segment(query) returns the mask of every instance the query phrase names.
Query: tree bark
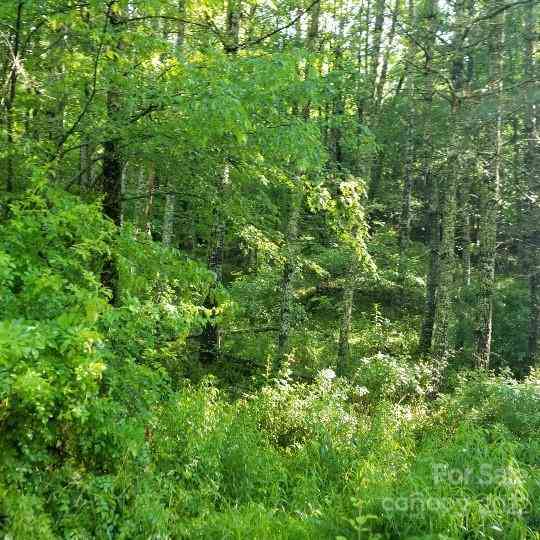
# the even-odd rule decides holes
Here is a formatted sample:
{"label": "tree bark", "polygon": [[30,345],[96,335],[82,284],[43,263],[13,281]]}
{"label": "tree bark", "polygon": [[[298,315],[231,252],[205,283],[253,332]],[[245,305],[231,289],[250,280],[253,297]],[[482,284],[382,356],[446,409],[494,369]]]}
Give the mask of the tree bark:
{"label": "tree bark", "polygon": [[462,255],[463,277],[463,286],[468,288],[471,284],[471,253],[472,249],[471,226],[471,211],[472,211],[470,199],[470,186],[468,185],[463,185],[461,198],[462,216]]}
{"label": "tree bark", "polygon": [[[168,192],[165,199],[165,205],[163,217],[162,241],[165,246],[171,246],[174,236],[175,218],[177,203],[176,195],[174,192],[174,183],[170,181],[168,183]],[[186,0],[178,0],[178,16],[180,20],[177,26],[177,33],[175,47],[177,55],[180,55],[184,46],[185,34]]]}
{"label": "tree bark", "polygon": [[[289,204],[285,237],[286,247],[286,254],[282,277],[281,299],[279,329],[277,341],[277,353],[274,360],[274,373],[278,372],[290,351],[290,338],[292,319],[292,313],[294,305],[294,278],[298,269],[298,224],[300,217],[303,200],[302,187],[300,183],[300,175],[298,175],[294,186],[290,189]],[[313,51],[318,37],[320,12],[320,3],[317,3],[311,13],[306,42],[307,51]],[[301,113],[306,123],[310,118],[310,105],[309,102]],[[300,45],[301,39],[301,28],[299,24],[296,29],[296,40]],[[304,77],[309,77],[309,71],[312,67],[308,58]],[[293,114],[299,114],[298,107],[294,107]]]}
{"label": "tree bark", "polygon": [[220,358],[222,335],[217,319],[219,305],[217,299],[217,292],[223,281],[223,268],[226,226],[223,203],[223,199],[230,182],[230,168],[227,163],[224,168],[222,177],[219,184],[215,209],[213,239],[213,243],[209,253],[208,266],[215,276],[214,283],[211,287],[205,302],[205,308],[211,310],[210,317],[205,326],[201,335],[199,358],[202,364],[207,365],[215,363]]}
{"label": "tree bark", "polygon": [[401,8],[401,0],[395,0],[391,21],[387,44],[383,55],[383,59],[381,67],[381,72],[377,83],[375,95],[376,110],[380,110],[387,78],[389,59],[393,44],[398,16]]}
{"label": "tree bark", "polygon": [[528,196],[528,221],[529,233],[526,237],[526,248],[529,254],[528,266],[529,282],[529,316],[527,362],[531,366],[539,364],[540,358],[540,205],[540,140],[538,130],[538,125],[540,121],[540,111],[533,81],[538,68],[536,58],[538,51],[537,12],[537,5],[532,1],[526,6],[525,17],[525,59],[524,63],[525,79],[529,81],[527,90],[524,126],[526,142],[524,161],[524,172],[527,178]]}
{"label": "tree bark", "polygon": [[[225,201],[230,181],[230,166],[227,161],[224,166],[218,185],[218,197],[216,201],[214,223],[214,233],[210,250],[208,263],[209,267],[215,274],[215,281],[209,292],[204,306],[211,310],[212,314],[201,335],[200,361],[204,364],[212,364],[219,360],[221,352],[221,333],[217,319],[218,302],[216,293],[222,284],[223,276],[224,249],[226,230]],[[238,53],[242,0],[228,0],[227,5],[224,51],[231,56]]]}
{"label": "tree bark", "polygon": [[350,366],[350,333],[354,303],[354,294],[356,283],[358,270],[357,259],[357,254],[351,249],[351,257],[350,266],[347,272],[342,295],[341,320],[338,344],[337,367],[336,371],[338,376],[344,376]]}
{"label": "tree bark", "polygon": [[297,272],[298,234],[298,224],[302,202],[302,196],[292,187],[289,199],[289,213],[287,221],[286,240],[286,255],[282,278],[280,318],[279,328],[277,353],[275,371],[279,370],[285,357],[290,351],[289,342],[292,319],[292,314],[294,303],[294,278]]}
{"label": "tree bark", "polygon": [[151,240],[153,237],[152,222],[152,218],[154,202],[154,195],[156,188],[156,167],[154,162],[150,162],[148,168],[142,167],[141,172],[141,190],[144,194],[141,216],[141,231]]}
{"label": "tree bark", "polygon": [[385,16],[384,12],[385,8],[385,0],[376,0],[375,17],[373,32],[373,38],[371,54],[370,77],[370,96],[373,101],[376,96],[378,75],[381,58],[380,58],[384,20]]}
{"label": "tree bark", "polygon": [[456,204],[456,189],[460,172],[459,154],[461,138],[461,95],[463,84],[464,55],[463,48],[464,14],[464,0],[457,0],[455,7],[455,26],[453,44],[452,67],[452,90],[451,123],[456,131],[450,143],[448,158],[448,169],[445,183],[440,184],[441,194],[441,239],[439,249],[439,279],[437,300],[435,308],[435,315],[432,347],[434,355],[441,360],[449,355],[449,326],[453,302],[452,298],[453,288],[455,240]]}
{"label": "tree bark", "polygon": [[[407,89],[407,96],[409,101],[406,120],[407,124],[406,139],[406,158],[404,170],[404,184],[402,194],[401,211],[399,231],[399,262],[398,273],[401,285],[404,285],[405,280],[407,257],[407,251],[410,245],[411,223],[411,211],[412,197],[414,185],[414,161],[415,157],[414,128],[416,112],[414,104],[415,94],[415,90],[414,75],[411,69],[411,64],[414,59],[416,52],[416,46],[412,39],[407,53],[408,61],[405,68],[405,73]],[[409,0],[408,5],[408,10],[409,24],[414,26],[415,18],[414,0]]]}
{"label": "tree bark", "polygon": [[11,193],[14,189],[15,178],[14,161],[15,140],[14,137],[15,132],[14,119],[14,108],[17,90],[17,84],[21,60],[20,55],[22,25],[23,1],[19,1],[17,7],[15,25],[13,33],[13,41],[8,49],[7,54],[12,56],[11,61],[6,63],[10,66],[9,73],[7,96],[4,103],[7,145],[6,168],[6,191]]}
{"label": "tree bark", "polygon": [[[492,149],[492,155],[488,173],[482,178],[479,192],[480,204],[479,251],[479,287],[475,333],[475,366],[480,369],[488,369],[490,362],[492,334],[493,299],[495,280],[495,267],[498,211],[501,176],[502,119],[503,63],[504,11],[501,11],[490,20],[491,25],[489,39],[488,55],[489,63],[489,78],[491,82],[491,95],[489,99],[493,114],[490,124],[488,136]],[[489,7],[495,12],[502,7],[501,0],[494,0]]]}
{"label": "tree bark", "polygon": [[[122,180],[123,166],[119,138],[115,135],[103,143],[103,150],[102,188],[104,193],[103,206],[104,214],[111,219],[117,227],[121,227],[122,215]],[[103,286],[111,292],[111,302],[112,306],[118,306],[120,302],[119,282],[120,278],[118,265],[115,257],[112,253],[105,261],[101,279]],[[108,120],[113,126],[117,126],[119,113],[121,108],[119,92],[113,74],[113,80],[110,81],[106,98],[106,108]],[[110,6],[108,14],[111,30],[115,38],[115,46],[117,50],[121,51],[123,47],[119,33],[121,22],[120,16]]]}
{"label": "tree bark", "polygon": [[426,187],[427,211],[427,229],[429,237],[429,250],[428,269],[426,283],[426,296],[423,322],[421,329],[419,345],[419,352],[425,354],[431,352],[433,330],[435,319],[439,273],[439,257],[440,227],[439,204],[438,197],[439,193],[437,180],[432,171],[433,137],[432,112],[432,106],[434,90],[433,71],[434,38],[437,27],[437,0],[428,0],[426,7],[426,34],[424,51],[425,55],[425,66],[424,75],[425,81],[424,94],[424,146],[422,160],[424,183]]}

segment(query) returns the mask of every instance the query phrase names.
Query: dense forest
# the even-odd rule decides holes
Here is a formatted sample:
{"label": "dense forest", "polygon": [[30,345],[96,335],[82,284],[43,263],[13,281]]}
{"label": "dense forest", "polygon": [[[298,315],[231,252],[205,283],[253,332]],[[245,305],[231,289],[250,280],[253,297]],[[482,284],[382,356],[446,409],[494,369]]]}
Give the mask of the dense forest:
{"label": "dense forest", "polygon": [[8,540],[91,539],[469,539],[540,540],[540,92],[538,0],[0,0],[0,536]]}

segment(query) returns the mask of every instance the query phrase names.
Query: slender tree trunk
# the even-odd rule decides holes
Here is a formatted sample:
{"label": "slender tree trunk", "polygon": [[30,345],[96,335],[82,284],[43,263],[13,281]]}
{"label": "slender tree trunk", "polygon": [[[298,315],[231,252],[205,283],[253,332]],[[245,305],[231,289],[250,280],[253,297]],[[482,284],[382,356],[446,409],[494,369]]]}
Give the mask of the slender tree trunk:
{"label": "slender tree trunk", "polygon": [[224,210],[222,203],[230,182],[230,167],[226,163],[218,188],[218,199],[215,207],[213,241],[208,260],[208,267],[215,274],[215,279],[214,283],[211,287],[205,302],[205,308],[211,310],[211,315],[204,328],[201,336],[199,358],[202,364],[207,365],[213,364],[220,359],[222,335],[217,319],[219,306],[217,299],[217,293],[223,281],[223,269],[225,242],[226,226]]}
{"label": "slender tree trunk", "polygon": [[401,0],[395,0],[395,1],[391,18],[391,23],[386,48],[383,57],[381,68],[381,72],[377,83],[375,95],[376,109],[379,110],[382,103],[387,77],[389,60],[393,45],[395,35],[396,25],[401,6]]}
{"label": "slender tree trunk", "polygon": [[439,259],[438,255],[440,239],[440,218],[438,208],[438,193],[437,180],[433,176],[431,171],[425,171],[426,178],[428,207],[427,208],[427,226],[429,238],[429,251],[428,268],[426,280],[426,295],[424,312],[424,316],[421,329],[419,345],[419,352],[425,354],[431,352],[432,339],[436,307],[439,270]]}
{"label": "slender tree trunk", "polygon": [[[414,171],[415,149],[414,139],[415,109],[414,105],[415,91],[414,74],[411,69],[411,64],[414,59],[416,51],[415,41],[411,41],[407,54],[408,60],[405,70],[407,93],[409,104],[407,111],[406,154],[406,158],[404,170],[404,183],[402,195],[401,211],[399,231],[399,264],[398,273],[401,284],[403,285],[405,281],[407,258],[407,251],[410,245],[411,225],[411,212],[412,196],[414,185]],[[409,0],[408,7],[408,15],[411,26],[414,24],[415,19],[414,0]]]}
{"label": "slender tree trunk", "polygon": [[[300,175],[298,175],[296,185],[291,188],[289,199],[289,207],[286,230],[286,254],[282,277],[281,299],[279,329],[277,343],[277,353],[274,360],[274,373],[279,370],[290,351],[290,338],[292,319],[292,313],[294,305],[294,280],[298,267],[298,227],[303,201],[302,187],[300,183]],[[318,3],[312,11],[307,34],[306,46],[309,51],[313,51],[318,37],[320,7]],[[302,112],[304,120],[309,121],[311,111],[308,103]],[[296,41],[301,44],[301,29],[299,24],[296,29]],[[311,67],[310,60],[307,61],[304,76],[308,78]],[[296,105],[293,109],[294,114],[298,115],[300,111]]]}
{"label": "slender tree trunk", "polygon": [[[46,109],[45,113],[48,130],[48,142],[53,143],[49,155],[50,159],[54,158],[56,149],[63,139],[64,133],[64,121],[67,96],[64,83],[56,96],[50,102]],[[65,39],[68,33],[67,27],[63,25],[59,30],[60,39],[57,52],[54,55],[53,66],[52,70],[54,78],[58,81],[65,82],[65,68],[62,64],[62,59],[65,53]]]}
{"label": "slender tree trunk", "polygon": [[[171,246],[174,235],[176,207],[177,203],[175,191],[176,183],[169,180],[168,184],[163,218],[162,241],[165,246]],[[183,20],[178,22],[175,48],[178,55],[180,55],[184,45],[185,35],[186,0],[178,0],[178,17]]]}
{"label": "slender tree trunk", "polygon": [[[104,214],[112,220],[120,228],[122,219],[122,188],[123,166],[119,138],[114,135],[103,144],[103,155],[102,188],[104,193],[103,206]],[[119,280],[119,270],[116,258],[112,255],[106,259],[102,273],[102,285],[111,292],[111,305],[118,306],[120,301]],[[119,113],[121,108],[119,92],[115,80],[110,82],[107,92],[106,107],[108,120],[113,126],[117,126]],[[123,48],[119,31],[121,21],[117,13],[110,9],[108,15],[111,28],[116,40],[116,47],[120,52]]]}
{"label": "slender tree trunk", "polygon": [[[112,140],[104,143],[103,152],[103,188],[105,195],[103,202],[103,206],[104,214],[110,218],[119,228],[122,216],[121,205],[122,164],[117,141]],[[120,301],[119,288],[119,271],[116,259],[112,253],[106,260],[102,272],[102,285],[111,292],[111,305],[118,306]]]}
{"label": "slender tree trunk", "polygon": [[[224,254],[225,236],[226,228],[224,211],[222,206],[218,203],[216,207],[216,215],[214,231],[215,244],[209,255],[209,267],[216,275],[216,279],[218,283],[221,283],[223,276],[223,266]],[[224,167],[222,176],[218,188],[218,198],[222,199],[230,183],[230,167],[227,163]]]}
{"label": "slender tree trunk", "polygon": [[[459,217],[461,229],[461,283],[459,299],[459,304],[456,308],[457,313],[466,313],[468,309],[468,305],[465,299],[467,290],[471,284],[471,255],[472,251],[471,242],[471,220],[470,213],[473,211],[470,199],[470,182],[469,173],[464,167],[460,181],[460,185],[458,193],[458,199]],[[463,352],[465,348],[466,338],[465,326],[461,326],[456,335],[455,351]]]}
{"label": "slender tree trunk", "polygon": [[[362,9],[359,11],[357,23],[359,28],[358,33],[357,55],[356,55],[358,78],[357,76],[356,95],[356,111],[358,130],[358,135],[361,135],[364,122],[365,104],[366,99],[365,88],[363,77],[367,60],[365,58],[367,50],[367,44],[368,39],[367,24],[369,17],[370,0],[366,0],[365,13]],[[359,172],[362,170],[361,164],[357,164]],[[366,31],[362,31],[363,26],[366,26]],[[365,24],[363,17],[365,14]]]}
{"label": "slender tree trunk", "polygon": [[156,167],[154,162],[150,162],[146,171],[144,167],[141,170],[141,181],[142,185],[141,187],[144,194],[141,219],[141,229],[148,238],[152,239],[153,235],[152,224],[152,218],[154,202],[154,193],[156,189]]}
{"label": "slender tree trunk", "polygon": [[[385,15],[384,11],[386,6],[385,0],[376,0],[375,11],[375,17],[372,36],[372,43],[371,50],[369,54],[370,61],[369,65],[368,84],[368,89],[369,95],[367,102],[362,104],[363,115],[367,118],[370,124],[378,124],[378,119],[377,115],[378,111],[376,98],[381,62],[381,55],[383,30]],[[369,200],[375,200],[380,190],[383,174],[385,158],[385,151],[379,151],[375,155],[370,167],[368,196]]]}
{"label": "slender tree trunk", "polygon": [[[414,184],[413,168],[414,158],[414,146],[412,141],[408,141],[406,152],[407,154],[405,166],[405,175],[402,197],[400,222],[399,233],[399,264],[398,273],[401,284],[404,285],[406,272],[407,260],[407,251],[410,245],[412,213],[411,212],[412,196]],[[407,130],[409,136],[412,136],[412,130]]]}
{"label": "slender tree trunk", "polygon": [[[115,224],[119,226],[121,222],[121,193],[122,171],[122,161],[119,146],[119,141],[115,139],[104,142],[103,149],[103,188],[104,194],[103,207],[105,215],[109,217]],[[109,115],[115,116],[118,111],[117,104],[117,96],[110,92],[107,100],[108,104],[107,107]]]}
{"label": "slender tree trunk", "polygon": [[[462,265],[463,271],[462,284],[464,288],[470,287],[471,283],[472,265],[472,223],[471,216],[473,212],[473,206],[471,198],[472,182],[473,182],[472,173],[473,169],[472,164],[468,161],[462,164],[464,175],[462,173],[460,186],[461,200],[460,209],[462,228]],[[464,146],[467,148],[473,144],[473,137],[470,135],[476,131],[475,121],[470,119],[470,109],[467,107],[462,113],[464,125]],[[474,57],[472,52],[469,48],[467,55],[467,66],[464,70],[464,95],[470,95],[474,74]],[[470,20],[474,17],[474,0],[467,1],[467,15]],[[470,33],[463,46],[465,46],[471,38]]]}
{"label": "slender tree trunk", "polygon": [[350,365],[350,332],[352,319],[352,315],[354,303],[354,294],[358,269],[355,263],[356,259],[356,253],[352,253],[352,257],[343,290],[341,314],[341,320],[338,345],[337,375],[342,376],[346,373]]}
{"label": "slender tree trunk", "polygon": [[[336,90],[336,97],[333,102],[333,125],[330,130],[330,150],[333,157],[334,165],[338,172],[342,170],[344,158],[343,152],[342,135],[342,120],[344,113],[343,93],[342,88],[338,86]],[[334,51],[334,69],[338,71],[341,69],[343,52],[342,49],[342,42],[345,23],[345,19],[342,15],[339,21],[339,27],[336,45]],[[308,115],[305,120],[309,119]]]}
{"label": "slender tree trunk", "polygon": [[[321,4],[319,1],[312,9],[311,16],[306,39],[306,47],[308,51],[313,51],[315,46],[315,42],[318,36]],[[306,62],[305,73],[306,81],[310,78],[313,68],[312,63],[312,59],[308,58]],[[304,119],[309,120],[311,113],[311,104],[309,101],[305,106],[303,112]]]}
{"label": "slender tree trunk", "polygon": [[[89,190],[93,186],[94,180],[94,174],[93,159],[94,147],[84,131],[81,135],[81,144],[79,157],[80,177],[81,186],[85,189]],[[89,99],[90,93],[90,89],[88,84],[85,84],[84,91],[84,98],[85,102]]]}
{"label": "slender tree trunk", "polygon": [[7,95],[4,102],[7,146],[6,169],[6,191],[11,193],[14,189],[15,176],[14,163],[14,154],[15,146],[14,135],[15,131],[14,120],[14,108],[17,90],[17,84],[19,72],[21,37],[22,25],[23,1],[19,1],[17,5],[17,11],[12,43],[8,49],[7,54],[12,56],[11,61],[6,62],[10,67],[9,74]]}
{"label": "slender tree trunk", "polygon": [[529,365],[538,365],[540,360],[540,209],[539,205],[540,195],[540,140],[538,130],[540,119],[540,109],[533,81],[537,70],[536,56],[538,51],[537,6],[532,0],[527,6],[525,14],[525,77],[528,82],[525,117],[525,136],[527,142],[525,152],[524,171],[527,178],[528,194],[529,233],[526,237],[526,248],[529,254],[528,266],[529,280],[529,318],[527,359]]}
{"label": "slender tree trunk", "polygon": [[422,166],[427,198],[427,227],[429,238],[429,252],[428,269],[426,283],[426,296],[424,316],[420,335],[419,352],[424,354],[431,352],[433,330],[435,319],[439,273],[439,257],[440,227],[439,204],[438,197],[439,193],[437,180],[432,171],[433,137],[432,115],[433,89],[433,59],[434,37],[437,27],[437,0],[428,0],[426,11],[427,24],[426,29],[425,50],[424,127],[424,138],[423,161]]}
{"label": "slender tree trunk", "polygon": [[[209,268],[215,273],[215,283],[211,288],[205,303],[205,307],[212,310],[212,314],[203,331],[201,337],[200,359],[202,364],[210,364],[219,360],[221,352],[221,333],[217,319],[218,305],[216,293],[222,284],[223,275],[224,250],[226,230],[225,202],[230,181],[230,166],[227,161],[223,167],[223,171],[218,183],[218,197],[215,208],[214,231],[209,257]],[[232,57],[238,53],[242,0],[227,0],[226,29],[224,47],[225,52]]]}
{"label": "slender tree trunk", "polygon": [[169,183],[165,201],[163,220],[162,239],[163,244],[170,247],[173,243],[175,224],[175,216],[177,203],[175,194],[170,191],[175,187]]}
{"label": "slender tree trunk", "polygon": [[462,140],[461,131],[461,94],[463,82],[464,55],[463,51],[464,7],[463,0],[458,0],[455,6],[455,26],[452,65],[452,95],[451,122],[455,130],[454,136],[450,144],[448,160],[448,168],[446,180],[441,186],[441,238],[439,250],[439,281],[437,302],[435,308],[435,316],[433,338],[433,353],[439,358],[445,358],[449,352],[449,325],[453,302],[452,298],[453,288],[455,240],[456,204],[456,191],[460,173],[460,144]]}
{"label": "slender tree trunk", "polygon": [[[479,258],[479,287],[475,333],[475,365],[481,369],[489,369],[492,335],[493,296],[494,291],[497,224],[501,175],[503,66],[504,10],[492,17],[490,30],[488,55],[490,80],[492,84],[492,96],[490,102],[493,112],[489,130],[489,139],[492,146],[492,156],[488,173],[483,177],[479,191],[480,201]],[[501,0],[494,0],[490,6],[494,12],[502,7]]]}
{"label": "slender tree trunk", "polygon": [[[439,359],[447,356],[449,349],[448,337],[450,316],[452,311],[452,297],[454,266],[455,232],[456,197],[456,165],[452,164],[448,172],[441,199],[442,214],[441,223],[441,240],[439,246],[439,258],[438,265],[439,275],[432,341],[432,351]],[[452,155],[453,159],[457,159],[457,155]]]}
{"label": "slender tree trunk", "polygon": [[90,148],[89,142],[82,142],[80,149],[80,155],[79,159],[80,167],[80,177],[81,185],[87,190],[92,184],[92,154]]}
{"label": "slender tree trunk", "polygon": [[298,224],[302,202],[302,196],[293,188],[291,191],[289,199],[289,213],[287,221],[286,240],[286,255],[282,278],[280,320],[278,338],[278,346],[275,369],[275,372],[280,368],[285,357],[290,352],[289,341],[291,329],[292,317],[292,312],[294,304],[294,278],[297,272],[298,234]]}
{"label": "slender tree trunk", "polygon": [[[81,187],[85,190],[90,190],[93,186],[95,180],[94,173],[94,166],[93,157],[95,148],[85,130],[86,124],[84,117],[81,122],[81,144],[79,154],[79,167],[80,171],[79,176]],[[80,9],[81,22],[84,26],[84,31],[91,32],[91,23],[89,14],[81,4]],[[91,85],[90,81],[85,81],[83,89],[83,103],[86,103],[91,97]],[[83,45],[83,50],[85,54],[91,54],[87,47]]]}
{"label": "slender tree trunk", "polygon": [[368,197],[370,201],[376,200],[379,196],[382,185],[383,174],[386,156],[384,151],[378,151],[370,168],[370,180],[368,193]]}
{"label": "slender tree trunk", "polygon": [[[346,248],[350,256],[349,261],[349,267],[346,272],[342,293],[341,308],[341,321],[338,341],[337,362],[337,374],[342,377],[346,372],[350,364],[350,350],[349,346],[355,288],[358,269],[358,260],[357,253],[348,245]],[[345,110],[343,92],[339,90],[334,105],[335,126],[332,131],[331,142],[331,149],[335,168],[338,175],[344,171],[346,166],[342,140],[343,134],[341,119]],[[335,69],[339,71],[342,67],[342,42],[345,26],[345,15],[341,13],[338,36],[334,54],[335,58]]]}
{"label": "slender tree trunk", "polygon": [[[470,199],[470,185],[463,185],[461,200],[462,216],[462,255],[463,277],[463,286],[468,288],[471,284],[471,253],[472,249],[471,226],[471,215],[472,209]],[[464,183],[469,181],[467,178]]]}
{"label": "slender tree trunk", "polygon": [[373,37],[371,54],[370,77],[370,91],[372,100],[376,97],[378,74],[379,76],[379,70],[381,59],[381,50],[384,20],[385,16],[384,9],[385,11],[385,0],[376,0],[375,15],[375,19],[373,31]]}

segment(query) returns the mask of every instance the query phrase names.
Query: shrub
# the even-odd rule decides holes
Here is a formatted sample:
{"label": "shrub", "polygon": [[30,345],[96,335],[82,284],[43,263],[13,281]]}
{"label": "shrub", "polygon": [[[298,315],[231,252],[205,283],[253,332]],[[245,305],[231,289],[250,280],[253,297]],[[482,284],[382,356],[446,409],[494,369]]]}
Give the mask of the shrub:
{"label": "shrub", "polygon": [[381,352],[371,357],[362,358],[357,362],[351,379],[358,385],[366,388],[368,392],[366,396],[370,402],[376,403],[382,400],[387,400],[398,402],[416,400],[434,395],[437,391],[441,382],[445,366],[442,362],[437,363],[426,361],[422,363],[414,363],[407,357],[395,357]]}

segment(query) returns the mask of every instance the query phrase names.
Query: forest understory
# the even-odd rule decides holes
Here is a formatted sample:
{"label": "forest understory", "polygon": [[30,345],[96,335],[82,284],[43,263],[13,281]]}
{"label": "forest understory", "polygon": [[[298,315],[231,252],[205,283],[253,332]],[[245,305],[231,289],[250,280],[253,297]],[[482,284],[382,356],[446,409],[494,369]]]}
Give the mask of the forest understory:
{"label": "forest understory", "polygon": [[540,93],[538,0],[4,0],[0,4],[0,538],[5,540],[118,539],[540,540]]}

